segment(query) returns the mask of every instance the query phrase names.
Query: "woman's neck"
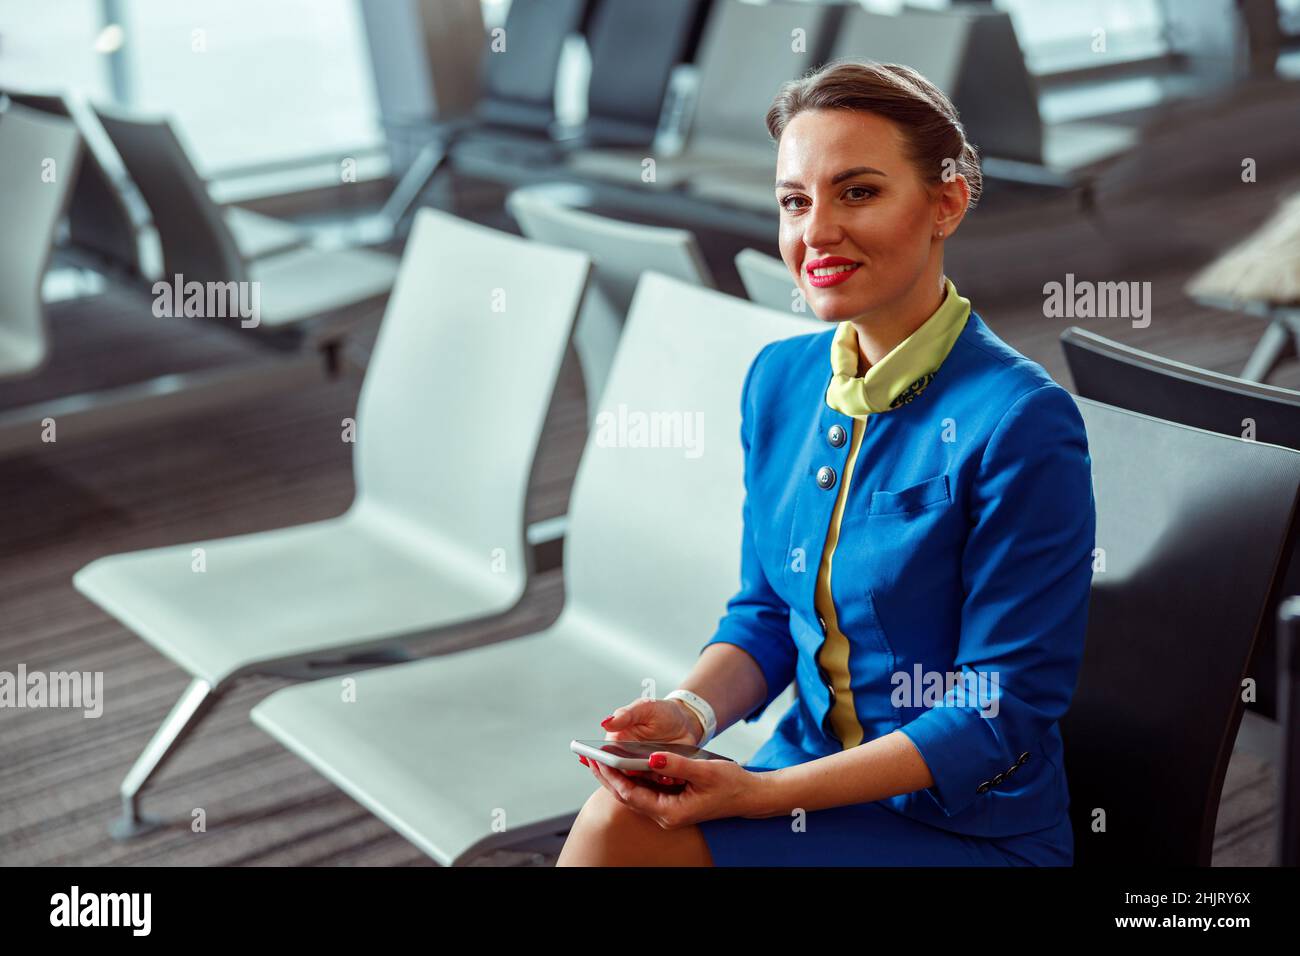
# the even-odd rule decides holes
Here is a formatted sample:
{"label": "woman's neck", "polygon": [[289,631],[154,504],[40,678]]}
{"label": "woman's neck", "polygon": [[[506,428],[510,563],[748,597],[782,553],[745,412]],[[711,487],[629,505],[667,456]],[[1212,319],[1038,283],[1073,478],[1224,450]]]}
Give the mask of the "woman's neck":
{"label": "woman's neck", "polygon": [[859,355],[858,375],[861,376],[919,328],[942,306],[947,294],[946,277],[940,272],[936,285],[929,282],[919,283],[905,300],[890,304],[851,320],[856,332]]}

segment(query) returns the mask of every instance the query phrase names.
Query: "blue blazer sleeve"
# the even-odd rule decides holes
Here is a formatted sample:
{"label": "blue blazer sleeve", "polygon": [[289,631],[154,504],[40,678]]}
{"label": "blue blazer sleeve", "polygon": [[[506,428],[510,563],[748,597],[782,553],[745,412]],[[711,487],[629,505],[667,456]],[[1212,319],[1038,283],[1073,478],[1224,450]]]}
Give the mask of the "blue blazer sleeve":
{"label": "blue blazer sleeve", "polygon": [[760,705],[743,719],[751,722],[757,720],[768,706],[794,679],[797,652],[790,630],[790,607],[773,590],[760,563],[755,540],[755,525],[750,510],[749,459],[754,414],[749,398],[750,386],[763,355],[776,343],[771,343],[760,351],[749,367],[741,392],[741,420],[740,437],[745,459],[745,493],[739,591],[727,602],[726,611],[714,634],[704,647],[717,643],[730,643],[742,648],[758,663],[766,682],[766,694]]}
{"label": "blue blazer sleeve", "polygon": [[971,526],[961,559],[965,596],[955,670],[997,674],[996,716],[982,715],[979,701],[958,700],[950,688],[942,706],[933,707],[900,728],[918,748],[936,782],[928,791],[948,816],[958,814],[980,798],[977,787],[1014,763],[1020,753],[1042,754],[1039,744],[1069,707],[1083,654],[1095,535],[1095,506],[1085,426],[1070,393],[1051,383],[1023,395],[1007,411],[987,442],[971,493]]}

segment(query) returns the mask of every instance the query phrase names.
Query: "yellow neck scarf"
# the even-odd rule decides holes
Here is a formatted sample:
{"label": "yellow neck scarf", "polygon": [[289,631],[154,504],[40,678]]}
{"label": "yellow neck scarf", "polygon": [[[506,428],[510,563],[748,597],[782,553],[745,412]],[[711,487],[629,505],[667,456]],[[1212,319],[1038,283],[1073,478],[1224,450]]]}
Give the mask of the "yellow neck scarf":
{"label": "yellow neck scarf", "polygon": [[964,328],[971,311],[969,301],[959,295],[952,281],[945,276],[946,295],[940,306],[924,323],[861,376],[857,375],[859,360],[857,330],[849,320],[840,322],[831,345],[831,365],[834,374],[826,392],[826,403],[837,411],[856,417],[890,410],[913,400],[930,382]]}

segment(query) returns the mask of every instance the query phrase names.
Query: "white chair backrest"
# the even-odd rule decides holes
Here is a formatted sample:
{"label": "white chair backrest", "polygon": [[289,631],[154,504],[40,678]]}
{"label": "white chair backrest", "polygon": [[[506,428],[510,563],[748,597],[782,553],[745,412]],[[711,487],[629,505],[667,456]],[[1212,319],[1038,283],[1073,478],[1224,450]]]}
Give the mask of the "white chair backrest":
{"label": "white chair backrest", "polygon": [[533,459],[589,273],[588,257],[490,229],[429,208],[417,213],[359,397],[355,465],[358,505],[390,515],[419,547],[440,543],[474,568],[491,568],[506,579],[525,574],[524,509]]}
{"label": "white chair backrest", "polygon": [[[823,330],[821,322],[781,314],[726,295],[648,272],[639,285],[597,421],[584,450],[572,496],[565,549],[566,603],[564,611],[592,634],[610,635],[620,652],[647,663],[647,673],[686,673],[724,613],[726,602],[738,589],[743,519],[743,455],[739,437],[741,388],[751,361],[763,346],[774,340]],[[656,437],[661,447],[647,447]]]}
{"label": "white chair backrest", "polygon": [[[794,278],[783,261],[756,250],[747,248],[739,252],[734,260],[743,285],[750,300],[756,303],[781,312],[812,316]],[[799,314],[797,307],[802,305],[804,312]]]}
{"label": "white chair backrest", "polygon": [[30,373],[40,367],[48,354],[48,337],[40,292],[57,228],[76,178],[81,142],[73,122],[11,103],[0,117],[0,324],[0,375],[13,376]]}
{"label": "white chair backrest", "polygon": [[616,220],[564,205],[529,190],[517,190],[508,197],[507,206],[526,236],[539,241],[584,252],[591,258],[594,269],[591,285],[578,323],[577,342],[590,408],[598,404],[638,280],[645,271],[656,271],[689,283],[712,288],[715,284],[695,237],[689,230],[643,225]]}
{"label": "white chair backrest", "polygon": [[780,86],[816,66],[829,39],[829,31],[841,11],[833,4],[775,2],[759,4],[737,0],[721,0],[709,16],[699,53],[700,75],[698,95],[691,123],[691,149],[705,142],[721,142],[734,151],[739,147],[749,155],[736,156],[741,165],[756,154],[770,154],[775,163],[775,150],[763,121]]}

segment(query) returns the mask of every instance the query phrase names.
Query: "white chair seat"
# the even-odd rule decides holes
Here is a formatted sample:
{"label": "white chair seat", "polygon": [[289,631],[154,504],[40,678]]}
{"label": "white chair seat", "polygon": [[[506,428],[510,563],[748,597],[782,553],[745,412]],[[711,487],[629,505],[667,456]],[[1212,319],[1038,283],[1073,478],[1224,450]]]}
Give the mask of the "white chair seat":
{"label": "white chair seat", "polygon": [[[177,664],[214,686],[260,663],[316,651],[350,650],[369,642],[411,634],[509,610],[522,594],[522,583],[514,576],[492,575],[485,561],[474,562],[448,544],[443,551],[423,532],[417,546],[402,540],[403,529],[369,507],[358,506],[338,518],[276,530],[114,555],[91,562],[74,575],[74,586]],[[206,572],[192,571],[194,547],[205,549]]]}
{"label": "white chair seat", "polygon": [[1090,122],[1073,122],[1043,127],[1043,148],[1044,166],[1063,175],[1083,170],[1129,151],[1136,146],[1140,135],[1136,130],[1118,125]]}
{"label": "white chair seat", "polygon": [[[597,785],[567,749],[569,739],[604,737],[597,723],[609,711],[650,690],[658,697],[670,691],[694,663],[734,591],[743,523],[743,456],[739,441],[739,392],[753,357],[767,341],[820,329],[818,322],[787,316],[649,271],[640,280],[602,405],[609,408],[698,410],[713,435],[707,453],[692,459],[678,449],[604,447],[595,429],[588,437],[571,498],[565,550],[566,606],[553,626],[529,637],[357,674],[357,703],[341,704],[336,681],[316,682],[278,691],[254,708],[252,719],[434,858],[452,865],[486,848],[565,828]],[[788,687],[757,722],[729,727],[708,749],[741,761],[751,759],[794,698]]]}
{"label": "white chair seat", "polygon": [[389,292],[397,275],[398,259],[385,254],[367,250],[325,250],[303,248],[248,263],[250,280],[261,283],[261,322],[270,327],[283,326],[384,295]]}
{"label": "white chair seat", "polygon": [[[356,703],[342,703],[336,681],[317,681],[271,695],[251,711],[253,720],[442,865],[454,865],[486,850],[566,828],[597,784],[568,748],[571,738],[603,738],[597,721],[612,708],[626,704],[646,678],[654,678],[667,693],[682,672],[662,673],[609,653],[609,645],[589,637],[570,614],[544,632],[462,653],[356,674]],[[770,734],[789,697],[778,699],[758,723],[735,725],[709,745],[709,750],[746,761]],[[505,832],[493,830],[493,813],[504,814]]]}
{"label": "white chair seat", "polygon": [[233,237],[241,255],[247,260],[253,260],[305,245],[308,234],[293,224],[238,207],[228,207],[222,210],[223,217]]}

